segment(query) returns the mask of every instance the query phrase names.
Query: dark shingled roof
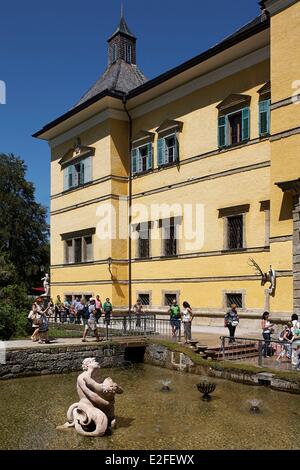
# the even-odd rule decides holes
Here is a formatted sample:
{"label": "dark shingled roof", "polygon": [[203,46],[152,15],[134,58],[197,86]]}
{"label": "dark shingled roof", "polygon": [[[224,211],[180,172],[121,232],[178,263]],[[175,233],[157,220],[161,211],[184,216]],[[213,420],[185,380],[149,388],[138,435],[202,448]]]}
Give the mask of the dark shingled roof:
{"label": "dark shingled roof", "polygon": [[129,64],[121,60],[111,65],[95,84],[81,99],[74,108],[45,126],[32,136],[38,137],[44,133],[88,106],[106,96],[112,96],[122,98],[122,93],[127,94],[126,99],[130,99],[146,91],[204,61],[220,53],[238,43],[270,27],[270,20],[269,15],[262,14],[213,47],[176,67],[169,70],[153,79],[148,81],[140,71],[136,65]]}
{"label": "dark shingled roof", "polygon": [[[234,38],[242,33],[247,31],[252,28],[258,25],[266,20],[264,14],[261,14],[249,22],[229,36],[222,39],[221,43],[222,43],[225,41],[230,40]],[[221,44],[220,43],[216,43],[219,44]]]}
{"label": "dark shingled roof", "polygon": [[119,25],[108,41],[109,41],[115,36],[118,34],[125,34],[125,35],[130,37],[136,39],[134,35],[131,32],[123,16],[122,15]]}
{"label": "dark shingled roof", "polygon": [[137,65],[127,63],[122,59],[120,59],[108,67],[106,71],[80,100],[76,105],[76,107],[105,90],[117,92],[127,93],[131,90],[145,83],[147,79],[139,69]]}

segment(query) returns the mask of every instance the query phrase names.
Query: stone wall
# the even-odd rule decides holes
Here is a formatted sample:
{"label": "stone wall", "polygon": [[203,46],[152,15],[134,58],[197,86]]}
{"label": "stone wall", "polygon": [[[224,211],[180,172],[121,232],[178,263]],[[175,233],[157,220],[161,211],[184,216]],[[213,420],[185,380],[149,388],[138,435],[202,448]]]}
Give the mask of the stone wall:
{"label": "stone wall", "polygon": [[248,371],[234,367],[230,368],[222,366],[218,361],[218,368],[213,367],[213,363],[207,360],[207,364],[200,364],[194,363],[188,355],[182,352],[169,350],[168,347],[158,344],[149,344],[146,349],[145,356],[145,362],[150,364],[169,369],[196,374],[200,376],[206,376],[220,378],[250,385],[257,385],[266,384],[272,388],[277,390],[290,392],[300,394],[300,385],[299,381],[284,379],[278,375],[273,373]]}
{"label": "stone wall", "polygon": [[82,362],[86,357],[95,357],[102,367],[111,367],[118,366],[124,363],[125,345],[120,344],[116,345],[73,345],[41,347],[8,350],[6,354],[6,364],[0,364],[0,379],[8,379],[25,376],[55,374],[66,373],[81,370]]}

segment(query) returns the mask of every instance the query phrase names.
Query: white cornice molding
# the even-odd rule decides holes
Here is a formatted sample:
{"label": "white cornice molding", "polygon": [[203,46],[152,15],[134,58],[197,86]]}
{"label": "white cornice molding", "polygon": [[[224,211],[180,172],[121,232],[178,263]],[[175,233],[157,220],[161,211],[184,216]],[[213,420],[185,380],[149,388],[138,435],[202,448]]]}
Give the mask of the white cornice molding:
{"label": "white cornice molding", "polygon": [[130,111],[132,117],[137,118],[160,107],[182,98],[204,87],[221,80],[242,70],[250,67],[266,60],[270,58],[270,46],[268,45],[226,65],[199,77],[181,86],[154,99],[143,105],[138,106]]}
{"label": "white cornice molding", "polygon": [[265,3],[265,7],[269,12],[271,16],[272,16],[298,2],[300,0],[267,0],[263,3]]}
{"label": "white cornice molding", "polygon": [[69,140],[79,136],[84,132],[93,127],[109,119],[115,119],[123,121],[128,121],[128,118],[125,112],[126,111],[122,111],[114,109],[107,109],[99,113],[98,113],[89,119],[61,134],[57,137],[49,141],[49,147],[53,148]]}

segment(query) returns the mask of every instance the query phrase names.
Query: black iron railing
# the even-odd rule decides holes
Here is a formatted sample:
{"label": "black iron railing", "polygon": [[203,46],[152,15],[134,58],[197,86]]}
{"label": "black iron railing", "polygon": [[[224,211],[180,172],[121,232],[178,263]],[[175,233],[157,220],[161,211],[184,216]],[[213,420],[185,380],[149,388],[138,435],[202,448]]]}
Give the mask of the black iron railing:
{"label": "black iron railing", "polygon": [[[161,338],[167,338],[176,341],[181,341],[182,335],[182,324],[180,320],[177,321],[175,329],[173,324],[173,328],[169,319],[163,319],[157,318],[157,315],[151,313],[138,315],[134,314],[128,315],[116,315],[114,314],[106,318],[102,315],[97,322],[99,334],[106,338],[110,338],[116,336],[152,336],[154,335]],[[63,312],[60,315],[52,313],[48,318],[49,326],[62,325],[67,329],[81,329],[80,326],[82,327],[86,325],[88,320],[79,315],[77,318],[69,315]]]}
{"label": "black iron railing", "polygon": [[221,345],[219,358],[225,360],[230,360],[234,361],[252,363],[259,366],[275,367],[285,370],[300,370],[300,339],[292,342],[271,339],[271,340],[258,339],[254,338],[253,339],[238,337],[232,338],[228,336],[221,336]]}

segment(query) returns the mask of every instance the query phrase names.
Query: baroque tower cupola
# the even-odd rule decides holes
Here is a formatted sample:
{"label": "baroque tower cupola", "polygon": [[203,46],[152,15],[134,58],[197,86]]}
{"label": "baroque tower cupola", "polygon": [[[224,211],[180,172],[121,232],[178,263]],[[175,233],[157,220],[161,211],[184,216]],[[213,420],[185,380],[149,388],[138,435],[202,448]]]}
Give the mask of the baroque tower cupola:
{"label": "baroque tower cupola", "polygon": [[139,69],[136,62],[136,44],[137,40],[130,30],[125,19],[122,7],[121,18],[118,27],[108,40],[108,67],[96,82],[80,100],[76,105],[77,106],[82,104],[105,90],[116,92],[126,93],[148,81],[143,73]]}

